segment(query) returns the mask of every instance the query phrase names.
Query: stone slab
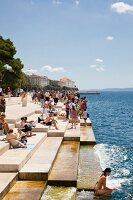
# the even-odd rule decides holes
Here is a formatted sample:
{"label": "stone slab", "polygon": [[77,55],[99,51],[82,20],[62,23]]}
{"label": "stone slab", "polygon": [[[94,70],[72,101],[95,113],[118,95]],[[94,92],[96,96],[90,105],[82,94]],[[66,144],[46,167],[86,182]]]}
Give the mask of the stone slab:
{"label": "stone slab", "polygon": [[63,141],[56,159],[52,169],[48,178],[48,184],[52,185],[61,186],[76,186],[77,182],[77,174],[78,160],[79,146],[79,142],[77,141]]}
{"label": "stone slab", "polygon": [[96,141],[95,136],[93,130],[91,126],[86,126],[88,127],[81,127],[80,130],[81,137],[80,138],[80,144],[83,145],[90,145],[88,144],[92,145],[96,144]]}
{"label": "stone slab", "polygon": [[0,160],[0,172],[16,172],[20,170],[30,158],[33,154],[46,138],[47,136],[47,134],[45,133],[40,133],[42,134],[37,133],[36,135],[29,138],[28,139],[27,148],[22,149],[22,148],[15,149],[11,149],[7,150],[4,154],[1,155]]}
{"label": "stone slab", "polygon": [[100,161],[98,156],[95,151],[94,146],[88,145],[89,146],[85,145],[87,146],[80,146],[79,161],[78,171],[78,175],[77,188],[80,190],[94,190],[94,187],[98,179],[101,174],[102,170],[100,165]]}
{"label": "stone slab", "polygon": [[[28,115],[27,121],[34,121],[34,122],[36,125],[38,121],[38,117],[40,117],[40,114],[37,114],[35,113],[33,114],[29,116]],[[20,128],[20,126],[21,120],[17,122],[16,121],[15,126],[16,128]]]}
{"label": "stone slab", "polygon": [[32,128],[32,132],[48,132],[49,128],[50,127],[43,124],[38,123],[37,122],[36,127]]}
{"label": "stone slab", "polygon": [[76,130],[75,128],[71,128],[71,123],[69,123],[67,127],[67,129],[64,135],[64,140],[67,141],[80,141],[80,125],[79,122],[76,126]]}
{"label": "stone slab", "polygon": [[2,199],[11,188],[15,183],[16,182],[18,177],[18,173],[0,173],[0,199]]}
{"label": "stone slab", "polygon": [[46,186],[46,182],[42,181],[17,181],[10,191],[8,193],[4,198],[3,200],[40,200],[41,197],[44,190]]}
{"label": "stone slab", "polygon": [[22,181],[22,179],[29,180],[47,180],[48,178],[48,173],[50,172],[51,168],[56,157],[56,155],[59,149],[63,139],[62,137],[50,137],[46,139],[38,149],[32,157],[25,165],[20,171],[19,173],[19,177]]}
{"label": "stone slab", "polygon": [[33,114],[34,114],[36,109],[40,109],[40,105],[31,103],[29,102],[27,105],[27,107],[23,107],[21,106],[23,105],[19,104],[8,106],[6,108],[6,119],[8,123],[17,123],[15,122],[20,121],[21,117],[27,117]]}
{"label": "stone slab", "polygon": [[[9,143],[5,141],[0,141],[0,156],[8,150],[9,150]],[[5,138],[4,136],[3,138]],[[2,139],[2,136],[1,137]]]}
{"label": "stone slab", "polygon": [[[92,124],[91,120],[88,118],[87,119],[87,126],[91,126]],[[80,124],[81,126],[85,126],[85,124],[84,119],[80,119]]]}
{"label": "stone slab", "polygon": [[69,123],[68,120],[57,120],[57,124],[58,130],[57,130],[53,127],[51,126],[49,130],[48,131],[47,135],[49,136],[47,137],[64,137],[64,135],[66,131],[68,124]]}

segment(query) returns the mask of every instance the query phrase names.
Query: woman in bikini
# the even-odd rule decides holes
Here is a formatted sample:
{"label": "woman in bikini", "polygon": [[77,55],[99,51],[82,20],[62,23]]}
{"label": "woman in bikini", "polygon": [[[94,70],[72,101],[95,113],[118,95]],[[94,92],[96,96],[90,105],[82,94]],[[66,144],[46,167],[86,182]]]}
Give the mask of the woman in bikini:
{"label": "woman in bikini", "polygon": [[107,195],[111,194],[115,189],[116,191],[116,188],[111,189],[111,188],[106,187],[106,177],[110,175],[111,173],[111,169],[110,168],[106,168],[103,172],[103,173],[100,177],[98,181],[95,186],[94,191],[95,191],[95,195]]}

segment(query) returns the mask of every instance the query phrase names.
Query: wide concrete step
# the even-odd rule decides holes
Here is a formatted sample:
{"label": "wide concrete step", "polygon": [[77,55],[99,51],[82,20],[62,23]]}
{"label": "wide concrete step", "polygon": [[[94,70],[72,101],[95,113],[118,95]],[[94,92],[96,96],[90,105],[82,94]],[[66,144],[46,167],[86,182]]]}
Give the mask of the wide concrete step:
{"label": "wide concrete step", "polygon": [[[8,150],[9,150],[9,143],[5,141],[0,141],[0,156]],[[2,137],[2,136],[0,137],[1,139]],[[4,139],[5,137],[6,136],[3,137]]]}
{"label": "wide concrete step", "polygon": [[94,134],[93,130],[91,126],[86,126],[88,127],[81,127],[80,130],[80,136],[81,134],[80,140],[80,144],[83,145],[95,145],[96,143],[95,135]]}
{"label": "wide concrete step", "polygon": [[32,138],[28,138],[27,148],[21,149],[23,148],[14,149],[10,149],[5,152],[5,153],[0,156],[0,171],[3,172],[16,172],[20,170],[30,158],[33,154],[46,138],[47,137],[47,133],[37,133],[36,135],[31,137]]}
{"label": "wide concrete step", "polygon": [[[91,120],[88,118],[87,117],[87,122],[86,120],[87,126],[91,126],[92,124]],[[85,122],[84,119],[80,119],[80,124],[81,126],[85,126]]]}
{"label": "wide concrete step", "polygon": [[32,127],[32,132],[48,132],[49,128],[50,127],[43,124],[37,123],[35,127],[33,129]]}
{"label": "wide concrete step", "polygon": [[8,125],[10,129],[14,129],[15,128],[15,124],[8,124]]}
{"label": "wide concrete step", "polygon": [[46,182],[42,181],[17,181],[10,191],[7,194],[4,198],[3,200],[40,200],[41,197],[45,187],[46,187]]}
{"label": "wide concrete step", "polygon": [[74,187],[57,187],[47,186],[46,191],[45,189],[43,196],[42,194],[41,200],[76,200],[76,188]]}
{"label": "wide concrete step", "polygon": [[20,179],[31,180],[46,180],[48,179],[48,175],[55,159],[56,157],[56,155],[59,149],[63,139],[62,137],[50,137],[46,139],[41,145],[32,157],[25,165],[20,171],[19,173],[19,177]]}
{"label": "wide concrete step", "polygon": [[77,176],[78,160],[79,146],[79,142],[77,141],[64,141],[61,146],[58,154],[52,169],[48,178],[48,184],[52,185],[61,186],[76,186],[77,182]]}
{"label": "wide concrete step", "polygon": [[76,126],[76,130],[75,128],[71,128],[71,123],[69,123],[67,127],[67,129],[64,135],[64,140],[67,141],[80,141],[80,125],[79,122]]}
{"label": "wide concrete step", "polygon": [[69,123],[68,120],[57,120],[57,124],[58,130],[57,130],[53,127],[51,126],[49,130],[48,131],[48,135],[47,133],[48,137],[64,137],[64,135],[66,131],[68,124]]}
{"label": "wide concrete step", "polygon": [[100,161],[98,156],[95,151],[94,146],[88,145],[89,146],[85,145],[86,146],[80,146],[79,162],[78,171],[78,175],[77,188],[80,190],[94,190],[94,187],[98,179],[101,174],[102,170],[100,165]]}
{"label": "wide concrete step", "polygon": [[7,106],[6,111],[6,119],[8,123],[17,123],[15,122],[20,121],[21,117],[28,117],[36,112],[35,111],[35,110],[40,109],[40,105],[36,105],[32,103],[28,103],[26,107],[22,107],[22,105],[20,104],[15,105]]}
{"label": "wide concrete step", "polygon": [[0,173],[0,199],[4,199],[3,198],[12,187],[15,183],[16,182],[18,177],[18,173]]}
{"label": "wide concrete step", "polygon": [[[38,121],[38,117],[40,117],[40,114],[37,114],[35,113],[27,117],[27,121],[34,121],[34,122],[36,125]],[[16,128],[20,128],[21,120],[17,122],[16,121],[15,126]]]}

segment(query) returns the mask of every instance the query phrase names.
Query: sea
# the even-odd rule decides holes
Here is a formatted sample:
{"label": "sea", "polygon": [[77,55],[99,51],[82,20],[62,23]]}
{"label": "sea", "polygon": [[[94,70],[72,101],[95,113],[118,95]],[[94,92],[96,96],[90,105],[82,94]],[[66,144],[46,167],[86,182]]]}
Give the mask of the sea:
{"label": "sea", "polygon": [[[86,95],[87,99],[88,110],[93,126],[94,133],[96,138],[97,144],[95,147],[95,150],[99,156],[102,169],[104,169],[109,166],[112,170],[111,176],[107,179],[107,186],[111,187],[115,187],[118,189],[112,195],[105,198],[105,199],[110,200],[133,200],[133,92],[101,92],[101,95]],[[84,192],[82,199],[89,199],[89,192]]]}

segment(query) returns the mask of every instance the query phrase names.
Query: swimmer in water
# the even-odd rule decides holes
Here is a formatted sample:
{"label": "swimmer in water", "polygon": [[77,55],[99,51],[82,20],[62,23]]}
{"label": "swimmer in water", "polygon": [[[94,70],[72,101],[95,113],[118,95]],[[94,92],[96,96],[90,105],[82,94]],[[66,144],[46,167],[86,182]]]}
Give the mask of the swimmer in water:
{"label": "swimmer in water", "polygon": [[116,188],[111,189],[111,188],[106,187],[106,177],[110,175],[111,173],[111,169],[110,168],[106,168],[103,172],[99,179],[94,188],[95,194],[96,195],[107,195],[111,194],[115,189],[116,191]]}

